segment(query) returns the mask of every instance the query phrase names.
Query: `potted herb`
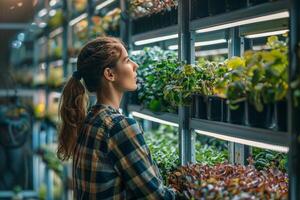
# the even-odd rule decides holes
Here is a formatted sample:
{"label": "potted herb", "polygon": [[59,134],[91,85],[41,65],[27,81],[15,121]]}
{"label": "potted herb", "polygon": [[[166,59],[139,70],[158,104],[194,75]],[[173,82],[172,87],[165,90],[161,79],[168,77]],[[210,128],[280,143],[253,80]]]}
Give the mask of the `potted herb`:
{"label": "potted herb", "polygon": [[221,96],[225,96],[227,99],[228,108],[227,111],[227,121],[231,123],[244,124],[244,104],[245,104],[248,87],[248,83],[245,64],[245,60],[240,57],[232,57],[224,62],[224,66],[222,66],[222,71],[223,69],[224,76],[220,76],[216,82],[215,89]]}
{"label": "potted herb", "polygon": [[282,129],[286,125],[281,124],[280,117],[285,118],[286,114],[284,113],[279,113],[282,106],[285,102],[288,86],[287,79],[287,68],[288,64],[287,51],[287,46],[285,42],[279,41],[277,36],[273,36],[268,38],[267,46],[271,49],[269,50],[265,50],[254,52],[255,51],[246,52],[245,55],[248,71],[250,81],[248,94],[247,115],[249,125],[264,128],[274,128],[273,119],[274,106],[275,108],[275,118],[277,129]]}

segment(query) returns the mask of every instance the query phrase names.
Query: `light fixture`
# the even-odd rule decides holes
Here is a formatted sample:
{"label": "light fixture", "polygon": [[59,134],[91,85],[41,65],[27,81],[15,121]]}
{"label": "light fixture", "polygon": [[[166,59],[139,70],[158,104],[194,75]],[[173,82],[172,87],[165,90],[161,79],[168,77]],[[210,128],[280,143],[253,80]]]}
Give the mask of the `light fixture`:
{"label": "light fixture", "polygon": [[[212,40],[200,42],[195,42],[194,46],[196,47],[203,46],[207,46],[217,44],[225,43],[227,42],[226,39],[219,39],[215,40]],[[171,45],[167,48],[170,50],[176,50],[178,49],[178,45]]]}
{"label": "light fixture", "polygon": [[63,32],[63,28],[61,27],[60,27],[56,29],[49,34],[49,37],[52,38],[53,38],[58,35],[62,33]]}
{"label": "light fixture", "polygon": [[255,51],[266,50],[271,48],[266,45],[256,45],[258,46],[254,46],[251,48]]}
{"label": "light fixture", "polygon": [[130,51],[130,55],[138,55],[142,53],[144,51],[140,50],[133,50],[135,51]]}
{"label": "light fixture", "polygon": [[107,6],[116,0],[108,0],[106,1],[105,1],[102,3],[98,5],[97,5],[95,9],[97,10],[101,10],[103,8]]}
{"label": "light fixture", "polygon": [[45,16],[47,13],[47,9],[43,8],[45,9],[43,9],[38,12],[38,16],[41,17]]}
{"label": "light fixture", "polygon": [[207,28],[196,30],[196,33],[204,33],[223,29],[230,28],[243,25],[255,23],[260,22],[268,21],[278,19],[287,18],[289,17],[289,13],[288,11],[284,11],[279,13],[267,15],[259,17],[252,18],[239,21],[215,26]]}
{"label": "light fixture", "polygon": [[140,118],[151,121],[167,125],[169,125],[177,127],[180,126],[176,123],[175,123],[164,120],[148,115],[133,111],[132,113],[131,111],[132,116]]}
{"label": "light fixture", "polygon": [[57,2],[56,0],[51,0],[49,3],[49,4],[52,8]]}
{"label": "light fixture", "polygon": [[69,59],[70,63],[76,63],[78,58],[77,57],[73,58],[75,57]]}
{"label": "light fixture", "polygon": [[17,37],[19,41],[22,41],[23,42],[25,38],[25,34],[23,33],[19,33]]}
{"label": "light fixture", "polygon": [[224,54],[228,54],[228,48],[222,48],[220,49],[208,50],[200,51],[196,51],[195,54],[196,57],[205,56],[217,55]]}
{"label": "light fixture", "polygon": [[22,42],[18,40],[14,40],[16,41],[13,41],[12,46],[13,48],[17,49],[21,47],[22,46]]}
{"label": "light fixture", "polygon": [[53,17],[56,13],[56,11],[57,10],[53,9],[49,11],[49,16]]}
{"label": "light fixture", "polygon": [[88,14],[86,13],[84,13],[74,19],[72,19],[69,23],[70,26],[72,26],[84,19],[87,18]]}
{"label": "light fixture", "polygon": [[281,30],[277,31],[267,32],[255,34],[245,35],[246,38],[251,38],[249,39],[256,38],[265,37],[275,35],[281,35],[286,33],[290,30],[286,29],[285,30]]}
{"label": "light fixture", "polygon": [[39,28],[43,28],[47,26],[48,25],[44,22],[42,22],[38,24]]}
{"label": "light fixture", "polygon": [[256,147],[261,148],[273,150],[275,151],[287,153],[289,149],[288,147],[276,145],[269,144],[261,142],[259,142],[243,139],[230,136],[214,133],[206,131],[200,130],[195,130],[195,132],[199,134],[208,136],[231,142],[239,143],[242,144]]}
{"label": "light fixture", "polygon": [[58,67],[63,65],[63,60],[61,59],[57,60],[56,60],[50,63],[53,67]]}
{"label": "light fixture", "polygon": [[137,41],[136,41],[133,43],[137,46],[148,44],[157,42],[171,39],[178,38],[178,34],[174,34],[172,35],[163,36],[159,37],[153,38]]}

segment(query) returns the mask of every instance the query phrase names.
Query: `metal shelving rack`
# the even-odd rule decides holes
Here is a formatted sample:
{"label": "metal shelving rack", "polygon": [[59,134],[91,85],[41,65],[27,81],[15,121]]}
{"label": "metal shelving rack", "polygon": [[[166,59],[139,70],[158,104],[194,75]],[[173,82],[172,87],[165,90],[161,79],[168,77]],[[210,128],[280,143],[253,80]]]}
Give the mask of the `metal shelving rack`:
{"label": "metal shelving rack", "polygon": [[[219,31],[228,33],[229,38],[232,42],[228,45],[229,52],[229,56],[241,54],[247,45],[242,44],[245,40],[242,36],[254,30],[259,31],[276,30],[277,28],[288,27],[287,19],[289,16],[290,40],[290,66],[289,70],[290,78],[289,82],[293,81],[299,76],[300,70],[300,55],[299,51],[300,47],[300,3],[296,0],[283,0],[275,2],[271,2],[226,13],[194,20],[190,20],[191,0],[179,0],[178,11],[178,20],[179,24],[135,35],[131,35],[131,28],[132,24],[128,12],[128,1],[124,0],[120,0],[120,5],[122,12],[120,31],[120,37],[126,43],[130,50],[135,49],[135,43],[142,40],[169,35],[177,35],[179,48],[179,60],[184,60],[188,63],[194,63],[194,46],[195,38],[204,38],[208,35],[212,35]],[[194,162],[194,135],[193,130],[197,133],[244,144],[250,144],[254,146],[271,145],[274,150],[286,152],[289,150],[290,199],[300,199],[300,170],[300,161],[299,154],[300,150],[299,139],[300,124],[297,123],[300,115],[300,111],[293,108],[292,92],[289,92],[289,101],[288,132],[281,132],[243,126],[226,123],[190,118],[188,107],[179,107],[179,115],[168,113],[154,113],[148,110],[135,105],[127,105],[127,97],[123,103],[123,108],[126,113],[132,112],[133,116],[148,119],[161,123],[167,123],[179,127],[180,155],[181,164],[185,164],[189,162]],[[75,61],[69,59],[67,46],[68,42],[69,14],[67,0],[63,0],[63,7],[65,15],[65,19],[63,37],[63,57],[64,77],[71,75],[67,66]],[[103,0],[95,1],[89,0],[89,5],[86,12],[81,15],[87,15],[89,21],[94,12],[94,6],[106,1]],[[278,16],[278,19],[272,21],[272,26],[268,25],[270,23],[261,20],[268,15]],[[251,24],[240,26],[242,21],[248,20],[256,18]],[[245,152],[244,146],[240,146],[240,152]],[[240,158],[232,161],[243,162]]]}
{"label": "metal shelving rack", "polygon": [[[193,56],[195,34],[199,35],[223,30],[229,32],[229,56],[240,55],[247,46],[247,40],[242,36],[254,30],[264,32],[271,30],[290,27],[290,64],[289,71],[290,77],[289,84],[298,77],[300,72],[300,4],[298,0],[285,0],[266,3],[243,9],[209,17],[199,19],[191,21],[189,17],[191,9],[190,0],[187,1],[179,0],[178,11],[178,17],[179,25],[167,27],[132,36],[132,42],[135,43],[142,40],[169,35],[178,34],[179,54],[179,60],[184,60],[188,63],[193,63],[194,55]],[[242,144],[242,146],[237,146],[236,150],[230,152],[233,162],[238,162],[243,163],[247,151],[243,145],[250,145],[263,148],[267,148],[283,152],[289,152],[289,172],[290,182],[289,199],[300,199],[300,174],[299,170],[300,166],[300,160],[299,156],[300,148],[299,140],[300,126],[299,121],[300,111],[293,107],[292,94],[290,90],[288,103],[289,107],[288,126],[288,132],[282,132],[244,126],[227,123],[196,119],[190,117],[188,113],[188,108],[183,107],[179,108],[179,115],[174,115],[167,113],[155,113],[137,106],[129,105],[128,111],[133,112],[135,116],[161,123],[171,123],[175,126],[179,124],[180,155],[181,165],[190,162],[194,162],[193,151],[194,151],[192,130],[200,134]],[[276,19],[272,21],[272,26],[264,17],[271,14]],[[244,20],[256,19],[246,25],[242,26]],[[233,154],[237,152],[244,154],[242,157],[235,157]],[[287,22],[289,16],[289,25]]]}

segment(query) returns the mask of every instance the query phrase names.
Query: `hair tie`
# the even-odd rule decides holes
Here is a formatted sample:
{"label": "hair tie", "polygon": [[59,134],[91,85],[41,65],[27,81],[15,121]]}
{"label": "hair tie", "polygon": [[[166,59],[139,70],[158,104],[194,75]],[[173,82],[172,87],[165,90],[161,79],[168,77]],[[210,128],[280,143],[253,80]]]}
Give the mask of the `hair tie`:
{"label": "hair tie", "polygon": [[82,77],[79,71],[74,71],[72,75],[72,77],[80,81]]}

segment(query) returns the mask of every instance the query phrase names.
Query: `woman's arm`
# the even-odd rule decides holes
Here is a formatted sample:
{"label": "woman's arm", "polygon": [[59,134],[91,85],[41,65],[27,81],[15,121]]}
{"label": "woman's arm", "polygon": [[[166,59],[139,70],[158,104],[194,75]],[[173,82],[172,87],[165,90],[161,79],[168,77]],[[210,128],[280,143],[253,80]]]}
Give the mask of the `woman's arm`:
{"label": "woman's arm", "polygon": [[162,182],[155,172],[155,167],[147,150],[147,149],[142,132],[137,123],[134,119],[129,118],[122,116],[117,121],[113,126],[110,131],[108,142],[108,155],[111,160],[114,167],[128,187],[134,194],[137,199],[141,198],[148,199],[167,199],[175,199],[175,193],[173,189],[164,186]]}

